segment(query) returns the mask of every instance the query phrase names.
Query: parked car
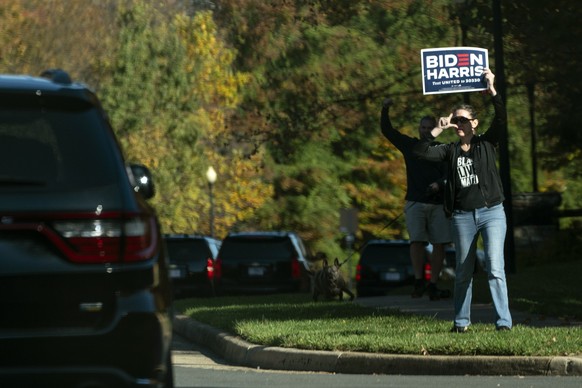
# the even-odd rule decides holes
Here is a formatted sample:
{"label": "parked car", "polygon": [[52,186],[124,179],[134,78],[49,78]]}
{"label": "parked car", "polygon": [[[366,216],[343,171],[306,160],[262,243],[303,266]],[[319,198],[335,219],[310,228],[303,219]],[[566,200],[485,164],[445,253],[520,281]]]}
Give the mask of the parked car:
{"label": "parked car", "polygon": [[227,293],[256,293],[310,291],[311,283],[309,256],[301,238],[294,232],[259,231],[253,232],[230,233],[223,241],[218,256],[223,275],[220,280],[220,291]]}
{"label": "parked car", "polygon": [[380,295],[386,293],[392,288],[414,283],[414,273],[410,257],[410,243],[406,240],[371,240],[363,247],[356,269],[356,290],[359,297],[365,296]]}
{"label": "parked car", "polygon": [[[365,245],[356,269],[356,285],[358,296],[367,296],[384,294],[394,288],[414,283],[414,273],[410,258],[410,242],[406,240],[372,240]],[[440,275],[440,279],[455,279],[455,250],[454,245],[450,244],[445,247],[445,256],[443,266]],[[431,268],[430,257],[433,248],[431,244],[426,244],[426,259],[423,269],[424,279],[428,282],[431,278]],[[484,251],[477,248],[477,260],[475,270],[476,272],[484,268]]]}
{"label": "parked car", "polygon": [[155,192],[150,172],[145,166],[127,164],[105,114],[95,94],[84,85],[72,82],[68,74],[59,70],[49,70],[40,77],[0,75],[0,386],[103,387],[133,386],[148,387],[173,387],[170,346],[172,337],[171,288],[166,257],[156,213],[147,201]]}
{"label": "parked car", "polygon": [[187,234],[167,234],[163,236],[166,243],[170,265],[170,276],[172,280],[174,294],[176,297],[181,296],[215,296],[215,282],[221,275],[221,269],[216,259],[221,244],[220,240],[207,236]]}

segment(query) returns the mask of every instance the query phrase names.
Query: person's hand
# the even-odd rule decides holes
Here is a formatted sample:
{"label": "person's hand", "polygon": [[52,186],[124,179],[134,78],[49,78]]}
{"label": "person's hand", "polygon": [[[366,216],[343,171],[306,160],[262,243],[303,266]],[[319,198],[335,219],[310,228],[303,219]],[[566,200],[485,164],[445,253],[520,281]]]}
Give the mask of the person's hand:
{"label": "person's hand", "polygon": [[444,117],[440,117],[438,121],[437,126],[430,131],[431,135],[436,138],[438,136],[442,133],[444,129],[451,128],[457,128],[457,125],[453,124],[450,122],[453,115],[452,113],[448,115],[450,116]]}
{"label": "person's hand", "polygon": [[388,97],[383,100],[383,108],[387,108],[393,105],[394,104],[393,99]]}
{"label": "person's hand", "polygon": [[453,116],[453,113],[450,113],[449,116],[445,117],[441,117],[439,118],[438,127],[442,130],[449,128],[457,128],[457,125],[451,123],[451,120]]}
{"label": "person's hand", "polygon": [[434,194],[439,192],[440,188],[438,183],[437,182],[433,182],[428,186],[427,191],[428,194]]}
{"label": "person's hand", "polygon": [[487,90],[490,94],[494,96],[497,94],[494,86],[494,82],[495,76],[492,71],[488,68],[485,68],[482,74],[487,84]]}

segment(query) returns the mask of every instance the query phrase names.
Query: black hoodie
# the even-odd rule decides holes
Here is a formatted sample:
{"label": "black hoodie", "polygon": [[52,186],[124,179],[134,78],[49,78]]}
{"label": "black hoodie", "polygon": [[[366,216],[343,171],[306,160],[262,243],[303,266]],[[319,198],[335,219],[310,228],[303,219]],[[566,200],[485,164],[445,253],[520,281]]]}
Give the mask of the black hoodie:
{"label": "black hoodie", "polygon": [[[496,162],[497,158],[495,149],[498,144],[502,128],[506,125],[507,115],[505,107],[499,93],[492,98],[495,111],[494,119],[489,129],[482,135],[474,136],[471,140],[471,146],[473,150],[474,168],[479,180],[478,186],[487,207],[498,205],[504,201],[503,189]],[[445,188],[444,210],[449,218],[455,209],[456,190],[458,178],[456,166],[457,160],[461,153],[460,142],[445,144],[434,144],[434,137],[417,143],[414,148],[414,153],[423,159],[431,161],[445,161],[449,163]]]}

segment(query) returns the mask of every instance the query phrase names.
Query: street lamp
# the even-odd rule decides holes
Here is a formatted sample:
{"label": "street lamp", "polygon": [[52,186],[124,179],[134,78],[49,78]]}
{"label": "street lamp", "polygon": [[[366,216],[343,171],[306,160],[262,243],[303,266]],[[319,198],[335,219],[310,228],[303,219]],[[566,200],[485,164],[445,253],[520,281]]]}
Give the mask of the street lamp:
{"label": "street lamp", "polygon": [[209,188],[210,210],[210,233],[211,237],[215,237],[214,228],[214,208],[213,187],[215,182],[217,178],[217,173],[211,165],[207,170],[206,175],[207,179]]}

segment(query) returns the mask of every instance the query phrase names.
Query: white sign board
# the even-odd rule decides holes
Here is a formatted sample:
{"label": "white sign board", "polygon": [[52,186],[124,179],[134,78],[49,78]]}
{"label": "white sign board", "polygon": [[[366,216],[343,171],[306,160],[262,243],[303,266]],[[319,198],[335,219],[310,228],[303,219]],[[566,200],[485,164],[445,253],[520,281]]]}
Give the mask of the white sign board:
{"label": "white sign board", "polygon": [[483,69],[488,68],[488,50],[486,49],[471,47],[450,47],[446,48],[433,48],[421,50],[421,57],[423,81],[423,95],[463,92],[486,90],[486,84],[482,76]]}

